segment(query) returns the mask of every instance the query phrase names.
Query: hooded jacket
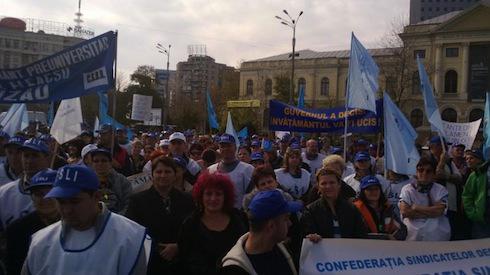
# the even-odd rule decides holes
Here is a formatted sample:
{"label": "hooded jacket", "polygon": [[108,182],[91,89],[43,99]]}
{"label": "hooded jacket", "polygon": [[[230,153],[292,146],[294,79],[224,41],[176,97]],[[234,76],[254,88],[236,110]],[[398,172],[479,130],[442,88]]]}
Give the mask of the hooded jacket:
{"label": "hooded jacket", "polygon": [[487,172],[490,162],[485,162],[480,166],[473,172],[469,176],[463,191],[462,195],[462,199],[464,207],[464,210],[467,216],[471,221],[476,222],[485,223],[485,218],[487,190]]}

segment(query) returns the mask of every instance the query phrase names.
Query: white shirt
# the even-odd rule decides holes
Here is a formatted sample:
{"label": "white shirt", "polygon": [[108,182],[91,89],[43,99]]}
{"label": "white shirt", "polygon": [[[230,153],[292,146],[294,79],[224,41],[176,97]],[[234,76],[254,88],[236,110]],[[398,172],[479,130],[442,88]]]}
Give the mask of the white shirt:
{"label": "white shirt", "polygon": [[[243,198],[247,191],[251,178],[254,168],[253,166],[247,163],[240,161],[233,171],[224,174],[228,175],[235,186],[235,208],[241,209]],[[221,162],[214,164],[209,167],[208,168],[209,173],[214,173],[219,172],[218,169]]]}
{"label": "white shirt", "polygon": [[309,160],[306,155],[306,151],[301,154],[302,160],[303,162],[309,165],[311,174],[311,183],[314,184],[316,183],[316,171],[323,167],[323,163],[322,163],[326,156],[320,153],[318,153],[317,157],[313,160]]}
{"label": "white shirt", "polygon": [[301,168],[301,177],[297,178],[293,177],[289,172],[285,172],[284,168],[280,168],[273,171],[275,172],[278,183],[285,188],[287,192],[293,196],[293,198],[298,199],[302,196],[308,191],[310,184],[310,173],[306,170]]}
{"label": "white shirt", "polygon": [[[404,223],[407,227],[407,236],[406,240],[421,241],[447,241],[450,239],[451,231],[450,225],[447,217],[444,214],[438,217],[434,218],[411,219],[402,217]],[[416,204],[416,205],[429,206],[429,194],[431,199],[432,203],[440,202],[447,205],[448,196],[448,192],[446,188],[440,184],[434,183],[429,193],[422,193],[417,191],[413,184],[407,184],[402,188],[400,196],[400,203],[404,202],[410,206]]]}
{"label": "white shirt", "polygon": [[4,229],[12,222],[34,211],[34,209],[30,195],[23,190],[19,179],[11,182],[0,187],[0,220],[2,229]]}
{"label": "white shirt", "polygon": [[12,171],[8,171],[8,166],[7,168],[5,161],[4,163],[0,163],[0,186],[4,185],[12,181],[15,181],[17,178]]}
{"label": "white shirt", "polygon": [[390,185],[390,192],[387,198],[388,202],[392,205],[394,210],[396,214],[400,217],[400,211],[398,203],[399,203],[401,191],[404,186],[414,181],[413,177],[405,180],[401,181],[389,181]]}

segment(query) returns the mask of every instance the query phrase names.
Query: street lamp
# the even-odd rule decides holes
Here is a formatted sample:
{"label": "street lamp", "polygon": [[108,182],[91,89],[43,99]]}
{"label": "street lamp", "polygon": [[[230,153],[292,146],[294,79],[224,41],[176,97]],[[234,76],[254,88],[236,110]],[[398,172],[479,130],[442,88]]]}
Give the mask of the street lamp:
{"label": "street lamp", "polygon": [[300,12],[296,18],[297,19],[293,19],[286,10],[283,10],[283,13],[286,14],[289,19],[285,19],[279,16],[274,17],[282,22],[280,23],[289,27],[293,30],[292,47],[292,53],[290,57],[292,58],[292,65],[290,85],[289,102],[290,105],[294,104],[293,103],[293,95],[294,81],[295,59],[296,54],[295,51],[295,45],[296,41],[295,36],[295,32],[296,26],[300,17],[303,13],[303,11],[300,11]]}
{"label": "street lamp", "polygon": [[163,94],[162,95],[162,109],[161,114],[162,120],[162,124],[164,128],[164,130],[167,125],[167,120],[168,110],[167,101],[168,95],[169,73],[169,64],[170,50],[171,46],[169,43],[168,48],[166,48],[159,43],[157,43],[156,47],[158,50],[158,52],[167,56],[166,73],[166,77],[165,90]]}

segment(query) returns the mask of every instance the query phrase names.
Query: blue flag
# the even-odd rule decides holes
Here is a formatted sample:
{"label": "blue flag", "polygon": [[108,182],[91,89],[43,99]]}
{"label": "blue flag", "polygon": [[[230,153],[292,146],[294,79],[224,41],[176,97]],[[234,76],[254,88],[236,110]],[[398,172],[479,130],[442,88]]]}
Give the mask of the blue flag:
{"label": "blue flag", "polygon": [[415,145],[415,141],[417,137],[417,133],[408,120],[391,99],[386,92],[383,100],[384,106],[384,116],[385,164],[386,168],[400,174],[409,175],[415,175],[416,171],[416,166],[420,158],[420,156]]}
{"label": "blue flag", "polygon": [[305,103],[304,102],[305,98],[304,85],[301,85],[299,90],[298,101],[298,108],[304,108]]}
{"label": "blue flag", "polygon": [[12,104],[7,113],[0,123],[2,127],[2,131],[5,132],[11,136],[14,136],[18,132],[24,130],[28,126],[29,122],[28,114],[26,104],[22,103],[23,104]]}
{"label": "blue flag", "polygon": [[435,99],[433,93],[433,89],[431,85],[427,74],[424,66],[420,60],[420,59],[417,55],[417,62],[420,80],[421,89],[424,99],[425,113],[426,111],[427,118],[433,129],[438,132],[439,136],[444,137],[445,134],[442,121],[438,107]]}
{"label": "blue flag", "polygon": [[208,120],[210,128],[215,129],[219,129],[219,125],[218,123],[216,114],[208,91],[207,94],[207,104]]}
{"label": "blue flag", "polygon": [[54,119],[54,106],[55,102],[53,101],[52,100],[49,104],[48,112],[47,117],[47,122],[49,127],[51,127],[52,124]]}
{"label": "blue flag", "polygon": [[357,39],[352,32],[351,47],[349,65],[347,90],[346,99],[346,106],[350,108],[358,108],[371,111],[376,113],[376,95],[379,86],[378,83],[379,69],[372,57],[364,47]]}
{"label": "blue flag", "polygon": [[245,127],[241,129],[237,134],[239,138],[243,138],[243,139],[248,137],[248,129],[249,128]]}
{"label": "blue flag", "polygon": [[486,97],[484,113],[484,126],[483,133],[484,137],[483,152],[484,159],[487,160],[489,159],[490,143],[490,96],[490,92],[486,92]]}
{"label": "blue flag", "polygon": [[233,136],[235,139],[235,140],[237,151],[240,145],[240,144],[237,133],[234,127],[232,120],[231,114],[232,113],[228,112],[226,129],[225,132],[226,133]]}
{"label": "blue flag", "polygon": [[73,98],[95,93],[97,91],[106,91],[114,86],[113,71],[117,40],[117,34],[111,31],[85,41],[28,65],[15,69],[0,69],[0,103],[32,103],[52,101]]}
{"label": "blue flag", "polygon": [[112,117],[108,115],[108,97],[106,93],[98,92],[99,100],[99,121],[100,125],[105,124],[109,124],[116,128],[123,128],[127,129],[127,135],[129,140],[132,140],[134,134],[131,129],[127,128],[127,127],[116,120]]}

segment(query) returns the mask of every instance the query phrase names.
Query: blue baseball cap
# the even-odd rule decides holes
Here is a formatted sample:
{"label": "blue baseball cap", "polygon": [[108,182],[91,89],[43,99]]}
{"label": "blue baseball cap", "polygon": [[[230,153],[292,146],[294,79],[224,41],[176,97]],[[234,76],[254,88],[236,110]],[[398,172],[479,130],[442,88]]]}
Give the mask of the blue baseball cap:
{"label": "blue baseball cap", "polygon": [[185,170],[187,169],[188,162],[184,157],[180,156],[174,156],[173,159],[177,165]]}
{"label": "blue baseball cap", "polygon": [[291,143],[291,145],[289,147],[293,150],[301,150],[301,145],[298,143]]}
{"label": "blue baseball cap", "polygon": [[10,135],[7,133],[3,131],[0,131],[0,138],[4,138],[4,139],[8,140],[10,139]]}
{"label": "blue baseball cap", "polygon": [[289,134],[284,134],[281,139],[280,142],[284,143],[288,143],[291,139],[291,135]]}
{"label": "blue baseball cap", "polygon": [[251,161],[257,161],[261,160],[264,161],[264,158],[262,153],[258,152],[255,152],[251,154]]}
{"label": "blue baseball cap", "polygon": [[370,160],[371,158],[369,154],[369,153],[362,151],[355,153],[354,161],[363,161]]}
{"label": "blue baseball cap", "polygon": [[265,152],[269,152],[273,151],[273,145],[272,141],[264,139],[262,143],[262,147]]}
{"label": "blue baseball cap", "polygon": [[31,150],[39,152],[46,154],[49,154],[49,149],[44,140],[43,140],[39,138],[32,138],[27,140],[26,140],[22,146],[21,145],[20,150]]}
{"label": "blue baseball cap", "polygon": [[259,147],[261,146],[261,142],[258,140],[253,140],[251,143],[251,147]]}
{"label": "blue baseball cap", "polygon": [[96,191],[99,187],[99,181],[94,171],[90,168],[84,165],[65,165],[58,170],[55,181],[53,187],[49,193],[44,198],[71,198],[79,194],[83,190],[92,190]]}
{"label": "blue baseball cap", "polygon": [[279,190],[268,190],[257,193],[253,198],[249,205],[249,212],[251,216],[251,220],[256,221],[265,221],[279,216],[286,213],[295,213],[299,211],[303,208],[303,204],[299,202],[293,201],[287,201]]}
{"label": "blue baseball cap", "polygon": [[44,134],[42,135],[38,138],[42,140],[46,143],[48,143],[54,140],[55,140],[54,137],[50,134]]}
{"label": "blue baseball cap", "polygon": [[222,143],[235,144],[235,139],[232,135],[228,134],[224,133],[226,134],[221,135],[219,139],[219,143]]}
{"label": "blue baseball cap", "polygon": [[371,186],[377,185],[381,186],[381,184],[377,177],[375,176],[370,175],[362,178],[360,184],[360,189],[363,190]]}
{"label": "blue baseball cap", "polygon": [[367,145],[365,146],[369,145],[369,142],[363,139],[358,139],[355,143],[355,145]]}
{"label": "blue baseball cap", "polygon": [[30,190],[35,187],[42,186],[52,186],[54,183],[56,178],[57,172],[58,171],[54,170],[48,168],[41,171],[37,173],[32,177],[28,187],[27,186],[26,190]]}
{"label": "blue baseball cap", "polygon": [[12,136],[4,146],[5,149],[8,146],[12,146],[12,145],[20,147],[23,146],[23,145],[26,140],[26,138],[22,136]]}
{"label": "blue baseball cap", "polygon": [[339,147],[331,147],[330,152],[332,154],[341,154],[343,151],[343,149]]}

